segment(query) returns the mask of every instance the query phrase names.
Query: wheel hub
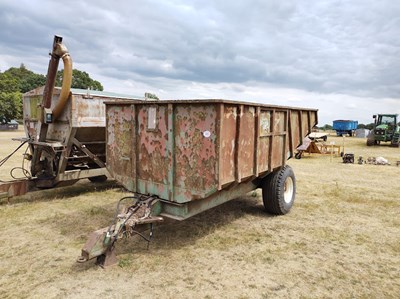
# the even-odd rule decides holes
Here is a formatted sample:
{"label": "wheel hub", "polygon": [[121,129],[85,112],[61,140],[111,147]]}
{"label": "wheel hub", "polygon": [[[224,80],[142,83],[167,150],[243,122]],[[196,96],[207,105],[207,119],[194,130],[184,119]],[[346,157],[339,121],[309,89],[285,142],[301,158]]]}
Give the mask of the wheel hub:
{"label": "wheel hub", "polygon": [[284,200],[286,203],[290,203],[292,201],[294,189],[294,184],[293,180],[289,175],[286,180],[284,186]]}

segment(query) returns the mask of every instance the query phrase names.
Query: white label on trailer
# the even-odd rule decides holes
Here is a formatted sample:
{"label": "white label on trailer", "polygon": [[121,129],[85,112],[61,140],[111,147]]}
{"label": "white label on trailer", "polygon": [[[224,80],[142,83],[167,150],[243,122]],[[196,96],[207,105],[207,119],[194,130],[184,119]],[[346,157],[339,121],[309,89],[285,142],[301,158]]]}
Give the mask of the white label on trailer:
{"label": "white label on trailer", "polygon": [[209,138],[211,136],[211,132],[207,130],[208,131],[204,131],[203,134],[203,135],[205,138]]}

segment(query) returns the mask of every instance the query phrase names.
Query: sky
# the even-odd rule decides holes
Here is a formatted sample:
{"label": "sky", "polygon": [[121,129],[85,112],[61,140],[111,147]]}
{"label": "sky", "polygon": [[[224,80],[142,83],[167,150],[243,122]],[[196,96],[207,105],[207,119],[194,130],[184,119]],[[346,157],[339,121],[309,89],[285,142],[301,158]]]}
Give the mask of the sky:
{"label": "sky", "polygon": [[60,35],[70,52],[75,68],[89,73],[92,78],[101,82],[105,91],[143,96],[145,92],[155,93],[160,99],[223,99],[319,109],[319,125],[330,124],[337,119],[357,120],[361,123],[371,123],[373,113],[400,113],[400,1],[386,0],[287,0],[283,1],[265,0],[227,1],[213,0],[139,0],[56,1],[48,0],[0,0],[0,72],[22,64],[36,73],[46,74],[54,35]]}

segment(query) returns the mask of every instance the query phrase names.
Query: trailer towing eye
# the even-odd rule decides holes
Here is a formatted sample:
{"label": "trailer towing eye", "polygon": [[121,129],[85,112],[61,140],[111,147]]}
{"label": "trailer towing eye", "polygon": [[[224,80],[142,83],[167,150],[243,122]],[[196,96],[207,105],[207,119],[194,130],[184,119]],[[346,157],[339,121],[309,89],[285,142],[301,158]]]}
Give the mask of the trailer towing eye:
{"label": "trailer towing eye", "polygon": [[[83,248],[81,256],[77,260],[78,263],[82,263],[97,257],[96,265],[97,264],[104,268],[117,264],[117,259],[115,253],[115,244],[118,239],[130,237],[134,235],[138,235],[147,242],[147,249],[149,249],[149,245],[153,236],[153,227],[154,223],[160,222],[164,221],[162,217],[152,215],[152,209],[159,200],[156,196],[135,195],[133,196],[125,197],[120,200],[117,205],[116,212],[113,223],[108,227],[96,231],[92,233]],[[121,202],[128,199],[135,201],[120,214],[120,206]],[[148,238],[142,233],[147,230],[150,230]]]}
{"label": "trailer towing eye", "polygon": [[79,263],[83,263],[87,261],[87,259],[85,257],[81,256],[77,258],[77,262]]}

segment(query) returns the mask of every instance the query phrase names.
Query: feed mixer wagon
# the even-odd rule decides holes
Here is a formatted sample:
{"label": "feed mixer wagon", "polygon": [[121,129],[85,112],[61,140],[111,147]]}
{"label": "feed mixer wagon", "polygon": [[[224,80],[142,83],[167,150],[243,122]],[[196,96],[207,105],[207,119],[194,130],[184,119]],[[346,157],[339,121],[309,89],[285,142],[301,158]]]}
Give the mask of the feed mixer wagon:
{"label": "feed mixer wagon", "polygon": [[[62,42],[62,37],[55,36],[48,71],[46,85],[23,94],[23,117],[26,136],[21,141],[29,146],[24,156],[23,171],[25,177],[9,181],[0,181],[0,198],[8,200],[12,197],[22,195],[28,192],[46,188],[50,188],[69,185],[80,179],[87,178],[93,181],[104,181],[107,177],[108,173],[105,166],[106,160],[106,147],[105,143],[106,133],[105,101],[141,100],[144,98],[90,90],[71,89],[72,75],[72,60],[68,50]],[[58,65],[61,59],[64,66],[62,88],[55,87],[55,83]]]}

